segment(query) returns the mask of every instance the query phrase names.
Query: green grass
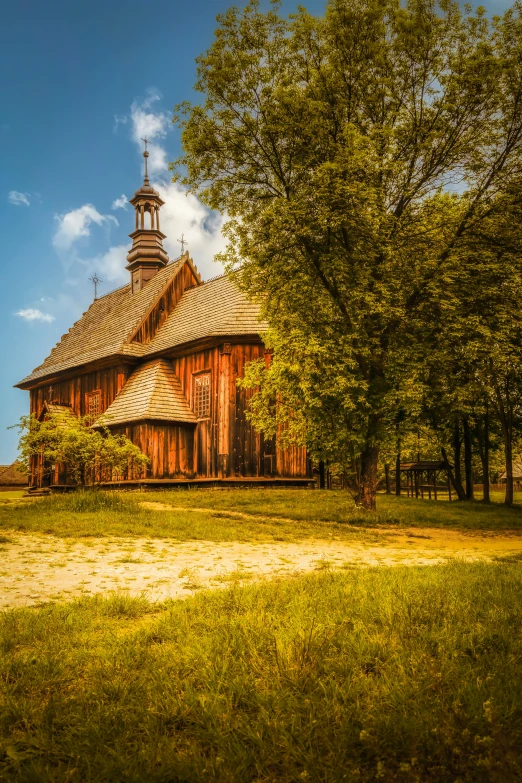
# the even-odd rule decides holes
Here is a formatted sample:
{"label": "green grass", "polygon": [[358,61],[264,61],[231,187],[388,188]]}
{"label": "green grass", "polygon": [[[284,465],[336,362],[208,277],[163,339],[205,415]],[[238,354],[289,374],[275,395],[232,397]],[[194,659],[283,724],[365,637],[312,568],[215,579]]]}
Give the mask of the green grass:
{"label": "green grass", "polygon": [[[240,541],[290,541],[315,537],[364,538],[369,540],[376,535],[343,525],[333,525],[323,521],[286,521],[273,518],[270,513],[251,519],[229,517],[220,509],[205,512],[183,511],[154,511],[142,508],[139,501],[162,500],[162,495],[150,493],[91,492],[87,491],[61,495],[53,495],[28,503],[0,507],[0,530],[14,530],[29,533],[42,533],[64,537],[136,536],[154,538],[166,537],[181,540]],[[173,493],[169,498],[173,505],[179,505],[195,493]],[[240,504],[242,493],[227,493],[230,509],[243,510],[240,505],[236,509],[235,500]],[[203,506],[215,493],[202,491],[197,493]],[[296,501],[306,507],[306,497]]]}
{"label": "green grass", "polygon": [[522,566],[502,563],[366,570],[361,572],[323,573],[288,581],[199,593],[187,601],[156,605],[119,595],[2,613],[0,621],[0,780],[36,783],[168,782],[293,783],[300,781],[437,781],[513,781],[522,777]]}
{"label": "green grass", "polygon": [[12,490],[0,491],[0,503],[23,498],[26,493],[25,489],[21,490]]}
{"label": "green grass", "polygon": [[[80,491],[65,495],[53,495],[31,502],[0,505],[0,529],[50,534],[64,537],[115,536],[166,537],[182,540],[243,541],[279,541],[315,538],[343,538],[364,537],[370,540],[375,534],[362,531],[375,526],[442,527],[464,530],[522,531],[522,507],[507,508],[501,504],[466,503],[419,500],[379,495],[377,513],[373,514],[356,507],[349,493],[341,491],[278,490],[235,490],[223,491],[201,490],[171,490],[145,493],[94,491]],[[141,508],[140,501],[163,503],[176,508],[172,511],[159,511]],[[253,519],[228,516],[228,512],[238,512],[252,515]]]}
{"label": "green grass", "polygon": [[479,502],[468,503],[419,500],[380,494],[377,503],[378,510],[375,515],[356,507],[349,493],[345,491],[289,490],[249,490],[199,491],[173,490],[135,494],[141,500],[157,501],[175,506],[212,508],[217,511],[232,510],[265,517],[277,516],[301,522],[311,522],[318,521],[361,526],[386,525],[450,527],[460,529],[522,530],[522,506],[505,507],[501,502],[485,505]]}

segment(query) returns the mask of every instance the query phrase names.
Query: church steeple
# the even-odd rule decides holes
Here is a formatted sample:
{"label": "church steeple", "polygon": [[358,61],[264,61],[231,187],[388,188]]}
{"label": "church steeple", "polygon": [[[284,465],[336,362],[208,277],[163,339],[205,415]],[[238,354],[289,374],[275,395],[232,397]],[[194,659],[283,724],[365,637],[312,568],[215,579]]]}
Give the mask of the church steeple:
{"label": "church steeple", "polygon": [[[127,257],[128,264],[126,268],[130,271],[132,289],[133,293],[141,290],[148,281],[162,268],[168,263],[168,256],[162,245],[162,241],[167,236],[160,231],[159,211],[164,202],[150,184],[148,174],[148,161],[147,140],[145,139],[145,150],[143,154],[145,161],[144,183],[129,201],[134,206],[136,215],[135,230],[129,235],[133,240],[133,245]],[[146,229],[146,218],[147,212],[150,216],[150,227]]]}

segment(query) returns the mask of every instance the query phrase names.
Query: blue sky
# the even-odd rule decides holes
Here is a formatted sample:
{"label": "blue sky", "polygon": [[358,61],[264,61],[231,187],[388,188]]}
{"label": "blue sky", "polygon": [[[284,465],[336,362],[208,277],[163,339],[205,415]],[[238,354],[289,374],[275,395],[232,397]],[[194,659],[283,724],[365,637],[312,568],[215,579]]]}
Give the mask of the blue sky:
{"label": "blue sky", "polygon": [[[126,283],[125,255],[130,245],[128,235],[133,229],[133,217],[122,196],[130,197],[142,181],[139,137],[147,133],[154,143],[151,150],[152,178],[167,202],[162,211],[162,230],[169,236],[165,244],[172,258],[179,253],[178,237],[184,232],[192,255],[204,279],[220,273],[212,257],[222,246],[220,217],[210,215],[194,197],[188,198],[170,182],[166,164],[180,153],[179,132],[171,125],[172,107],[180,101],[194,99],[195,57],[210,46],[216,26],[215,17],[232,4],[227,0],[87,0],[19,0],[4,7],[0,32],[0,151],[0,235],[2,239],[2,284],[0,288],[1,367],[0,398],[0,464],[11,462],[16,455],[17,432],[5,429],[28,411],[28,393],[11,387],[40,363],[92,300],[92,286],[87,279],[96,271],[101,279],[100,294]],[[322,13],[324,0],[301,0],[311,13]],[[290,13],[298,3],[284,0],[283,10]],[[498,2],[488,8],[497,13],[505,7]]]}

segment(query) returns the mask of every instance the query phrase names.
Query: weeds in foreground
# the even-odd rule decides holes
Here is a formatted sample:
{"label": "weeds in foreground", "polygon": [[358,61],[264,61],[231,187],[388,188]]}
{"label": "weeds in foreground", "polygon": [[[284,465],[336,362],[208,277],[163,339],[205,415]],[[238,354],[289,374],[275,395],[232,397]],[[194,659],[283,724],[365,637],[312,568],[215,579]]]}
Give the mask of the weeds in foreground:
{"label": "weeds in foreground", "polygon": [[323,573],[287,581],[201,593],[184,602],[156,605],[119,595],[3,613],[0,623],[0,780],[50,783],[96,781],[222,781],[226,783],[320,781],[464,781],[509,781],[522,776],[522,569],[520,564],[455,564],[428,568],[375,569],[349,573]]}

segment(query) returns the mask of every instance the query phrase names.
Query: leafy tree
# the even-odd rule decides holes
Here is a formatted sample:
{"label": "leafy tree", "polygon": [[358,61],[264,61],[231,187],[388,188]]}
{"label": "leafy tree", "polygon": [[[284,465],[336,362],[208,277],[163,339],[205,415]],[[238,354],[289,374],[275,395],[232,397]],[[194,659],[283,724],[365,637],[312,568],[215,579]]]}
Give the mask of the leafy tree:
{"label": "leafy tree", "polygon": [[507,189],[497,195],[490,205],[489,214],[467,234],[446,269],[446,285],[433,299],[432,322],[437,324],[437,346],[431,356],[431,364],[447,393],[451,389],[454,402],[454,410],[459,413],[471,439],[477,440],[483,467],[484,483],[488,472],[488,447],[493,433],[499,425],[503,440],[506,470],[506,504],[511,505],[513,501],[513,443],[522,430],[522,196],[519,189]]}
{"label": "leafy tree", "polygon": [[[221,258],[248,295],[261,300],[281,359],[265,371],[271,393],[283,373],[296,380],[292,399],[298,401],[303,382],[310,389],[296,420],[307,425],[299,434],[313,444],[321,409],[325,411],[323,434],[336,396],[342,397],[340,423],[347,428],[343,441],[360,455],[360,503],[375,508],[378,456],[398,396],[414,376],[417,355],[410,338],[435,285],[440,285],[445,264],[470,229],[487,213],[501,184],[518,181],[522,140],[522,24],[519,5],[490,23],[482,10],[462,12],[453,0],[410,0],[401,6],[400,0],[330,0],[323,18],[314,18],[302,9],[290,19],[281,18],[277,1],[267,13],[261,13],[255,0],[242,11],[233,8],[220,18],[213,45],[198,60],[197,90],[205,97],[201,105],[181,105],[175,118],[183,129],[184,155],[173,166],[185,183],[211,207],[228,213],[228,248]],[[467,191],[456,208],[441,191],[465,180]],[[312,371],[310,355],[318,361]]]}
{"label": "leafy tree", "polygon": [[21,460],[29,473],[34,460],[42,459],[45,473],[49,476],[55,465],[59,465],[66,469],[68,477],[76,484],[98,484],[108,478],[112,478],[112,474],[122,475],[130,465],[139,466],[146,465],[150,460],[132,442],[122,435],[115,435],[106,428],[91,429],[88,419],[66,414],[50,414],[41,421],[34,415],[22,417],[18,426],[20,432],[19,449]]}

